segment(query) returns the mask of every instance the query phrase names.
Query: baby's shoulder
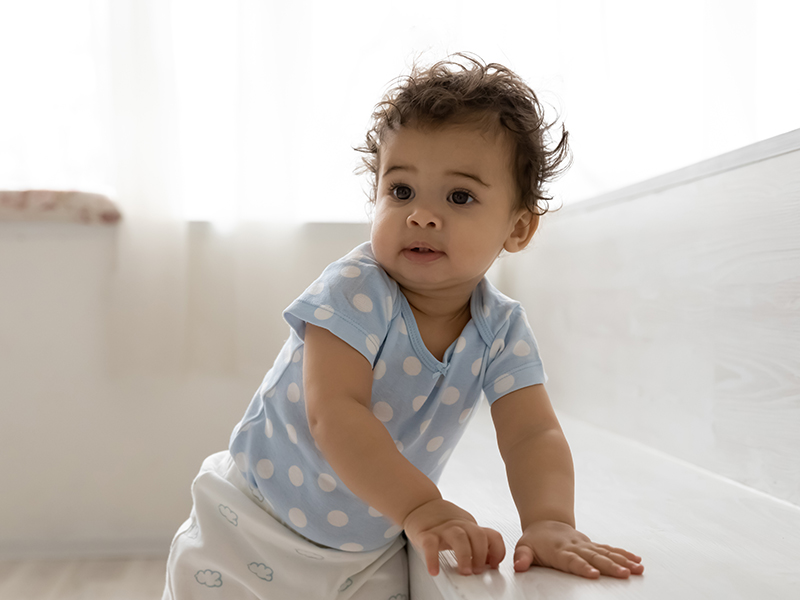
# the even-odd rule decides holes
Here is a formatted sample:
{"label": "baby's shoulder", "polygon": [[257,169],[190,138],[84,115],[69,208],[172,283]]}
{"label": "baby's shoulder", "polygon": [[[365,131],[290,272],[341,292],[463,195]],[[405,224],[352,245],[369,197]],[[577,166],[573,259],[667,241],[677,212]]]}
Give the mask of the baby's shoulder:
{"label": "baby's shoulder", "polygon": [[361,320],[376,317],[387,323],[393,320],[399,313],[399,286],[386,272],[375,259],[369,242],[357,247],[346,255],[327,266],[322,273],[295,301],[317,307],[332,314],[338,314],[345,318]]}
{"label": "baby's shoulder", "polygon": [[346,255],[330,264],[323,272],[318,281],[322,281],[335,286],[359,289],[364,293],[370,290],[377,292],[389,293],[394,299],[399,290],[399,286],[380,265],[374,255],[370,243],[366,242],[355,248]]}
{"label": "baby's shoulder", "polygon": [[525,313],[520,303],[497,290],[485,277],[477,287],[479,304],[478,309],[478,319],[490,340],[494,340],[519,322],[527,323]]}

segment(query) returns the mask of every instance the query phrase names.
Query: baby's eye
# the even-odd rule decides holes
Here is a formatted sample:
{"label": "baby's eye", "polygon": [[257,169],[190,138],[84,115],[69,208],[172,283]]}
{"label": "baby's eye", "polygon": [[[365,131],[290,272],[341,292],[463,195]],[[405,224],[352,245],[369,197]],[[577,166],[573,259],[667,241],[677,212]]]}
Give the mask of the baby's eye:
{"label": "baby's eye", "polygon": [[391,187],[391,191],[396,198],[400,200],[410,200],[413,196],[413,192],[410,187],[400,184]]}
{"label": "baby's eye", "polygon": [[457,190],[451,193],[451,200],[454,204],[459,205],[466,205],[474,201],[474,199],[468,192],[461,190]]}

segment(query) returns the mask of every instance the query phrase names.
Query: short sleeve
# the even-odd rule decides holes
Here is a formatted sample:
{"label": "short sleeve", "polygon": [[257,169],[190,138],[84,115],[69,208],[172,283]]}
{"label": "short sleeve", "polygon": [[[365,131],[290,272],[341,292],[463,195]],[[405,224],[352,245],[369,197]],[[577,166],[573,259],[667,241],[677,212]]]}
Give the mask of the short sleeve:
{"label": "short sleeve", "polygon": [[490,404],[504,395],[528,386],[545,383],[547,379],[539,353],[538,346],[521,306],[517,305],[504,325],[497,334],[490,348],[484,383],[484,392]]}
{"label": "short sleeve", "polygon": [[301,294],[283,313],[284,318],[300,338],[304,339],[306,322],[326,329],[364,355],[373,367],[387,336],[390,324],[397,306],[397,295],[399,291],[396,284],[376,262],[356,253],[329,265],[320,277]]}

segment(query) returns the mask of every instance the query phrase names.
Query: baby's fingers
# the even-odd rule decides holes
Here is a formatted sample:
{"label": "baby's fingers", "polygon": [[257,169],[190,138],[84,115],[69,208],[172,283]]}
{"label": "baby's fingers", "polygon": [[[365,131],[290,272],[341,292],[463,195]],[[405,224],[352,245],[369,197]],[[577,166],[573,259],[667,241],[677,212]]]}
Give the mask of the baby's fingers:
{"label": "baby's fingers", "polygon": [[516,548],[514,555],[514,568],[515,572],[524,572],[528,570],[533,562],[534,555],[532,549],[526,546],[521,546],[521,545]]}
{"label": "baby's fingers", "polygon": [[439,572],[439,551],[440,541],[437,535],[433,534],[429,534],[422,537],[420,541],[422,551],[424,555],[428,573],[432,576],[437,576]]}
{"label": "baby's fingers", "polygon": [[[641,566],[633,563],[623,556],[606,550],[599,552],[591,548],[583,548],[575,551],[580,556],[600,573],[604,575],[620,578],[628,578],[632,571],[626,565],[632,565]],[[597,575],[590,575],[591,578]]]}
{"label": "baby's fingers", "polygon": [[505,556],[505,544],[501,534],[496,530],[489,528],[483,528],[487,536],[488,542],[488,552],[486,562],[493,569],[498,569]]}
{"label": "baby's fingers", "polygon": [[471,546],[471,573],[478,574],[483,572],[487,563],[487,558],[490,542],[485,529],[477,526],[467,531]]}
{"label": "baby's fingers", "polygon": [[633,563],[641,563],[642,558],[626,550],[619,548],[613,547],[603,544],[595,544],[595,545],[608,551],[611,553],[623,556],[624,558]]}
{"label": "baby's fingers", "polygon": [[473,573],[472,562],[472,545],[470,536],[460,527],[451,527],[442,533],[442,538],[445,543],[443,549],[449,548],[454,552],[458,567],[459,572],[463,575],[469,575]]}

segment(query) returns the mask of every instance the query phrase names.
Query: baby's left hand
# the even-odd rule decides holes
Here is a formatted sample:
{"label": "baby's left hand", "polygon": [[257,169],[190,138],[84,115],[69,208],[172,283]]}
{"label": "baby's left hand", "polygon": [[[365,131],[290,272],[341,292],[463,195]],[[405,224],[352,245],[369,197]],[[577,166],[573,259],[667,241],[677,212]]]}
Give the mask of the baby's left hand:
{"label": "baby's left hand", "polygon": [[565,523],[554,521],[539,521],[528,526],[517,544],[514,557],[514,567],[517,572],[527,571],[531,565],[550,567],[566,572],[589,578],[598,578],[601,574],[625,579],[632,574],[641,574],[645,568],[640,564],[641,558],[625,550],[595,543],[586,536]]}

